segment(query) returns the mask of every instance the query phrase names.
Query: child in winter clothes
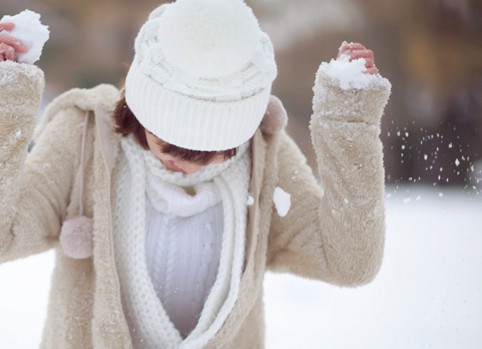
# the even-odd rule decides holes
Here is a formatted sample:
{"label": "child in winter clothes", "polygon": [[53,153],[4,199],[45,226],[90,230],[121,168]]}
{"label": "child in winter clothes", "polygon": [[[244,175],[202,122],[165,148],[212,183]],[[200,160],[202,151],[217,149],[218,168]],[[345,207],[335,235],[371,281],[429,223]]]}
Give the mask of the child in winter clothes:
{"label": "child in winter clothes", "polygon": [[[272,44],[249,8],[240,0],[180,0],[154,9],[135,40],[135,56],[122,91],[106,84],[90,89],[74,89],[56,98],[49,106],[35,131],[35,118],[45,83],[42,71],[35,66],[17,63],[15,58],[27,48],[7,35],[13,25],[0,24],[0,168],[0,262],[16,259],[54,247],[57,254],[42,348],[264,348],[263,277],[266,270],[287,272],[344,286],[356,286],[372,281],[379,269],[383,253],[384,231],[384,177],[379,123],[390,92],[390,82],[378,75],[372,52],[359,44],[343,44],[339,53],[352,59],[365,58],[365,75],[371,77],[367,87],[344,87],[320,66],[315,82],[311,131],[321,183],[317,182],[298,147],[283,129],[285,113],[280,101],[269,93],[277,73]],[[35,145],[30,155],[26,150],[33,135]],[[278,200],[279,194],[290,197],[290,202]]]}

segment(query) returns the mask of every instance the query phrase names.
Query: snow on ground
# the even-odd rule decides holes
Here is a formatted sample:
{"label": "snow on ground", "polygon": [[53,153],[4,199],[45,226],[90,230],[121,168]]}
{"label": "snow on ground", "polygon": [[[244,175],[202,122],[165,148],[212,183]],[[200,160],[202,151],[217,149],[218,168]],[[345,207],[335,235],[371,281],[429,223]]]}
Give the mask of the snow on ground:
{"label": "snow on ground", "polygon": [[[352,289],[335,287],[322,282],[303,279],[291,275],[267,273],[265,280],[266,339],[267,348],[360,348],[411,348],[462,348],[482,348],[482,196],[444,188],[435,189],[411,185],[406,187],[387,188],[387,233],[384,263],[375,281],[368,285]],[[45,316],[51,270],[54,262],[54,253],[50,252],[0,266],[0,335],[2,348],[22,349],[38,347]]]}
{"label": "snow on ground", "polygon": [[268,348],[391,348],[437,348],[482,348],[482,196],[445,189],[436,189],[411,186],[397,189],[388,189],[387,197],[387,231],[384,263],[375,281],[368,285],[355,289],[339,288],[323,283],[280,274],[268,274],[265,280],[265,293]]}

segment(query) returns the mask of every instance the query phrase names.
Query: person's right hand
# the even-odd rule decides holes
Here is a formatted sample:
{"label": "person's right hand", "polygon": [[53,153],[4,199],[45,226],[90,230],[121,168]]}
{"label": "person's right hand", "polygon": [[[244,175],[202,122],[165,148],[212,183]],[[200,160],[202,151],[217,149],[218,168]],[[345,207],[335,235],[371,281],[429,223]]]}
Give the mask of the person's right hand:
{"label": "person's right hand", "polygon": [[4,34],[14,29],[14,23],[0,23],[0,61],[10,60],[13,61],[17,61],[18,57],[18,53],[26,53],[28,50],[21,42],[10,36]]}

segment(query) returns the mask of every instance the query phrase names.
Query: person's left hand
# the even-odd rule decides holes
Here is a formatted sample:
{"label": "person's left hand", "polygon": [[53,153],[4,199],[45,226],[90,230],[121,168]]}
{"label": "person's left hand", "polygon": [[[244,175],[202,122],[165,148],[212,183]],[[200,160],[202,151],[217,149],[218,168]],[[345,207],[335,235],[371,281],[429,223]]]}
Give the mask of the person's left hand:
{"label": "person's left hand", "polygon": [[366,62],[365,65],[366,69],[364,73],[371,74],[377,74],[378,70],[375,64],[375,60],[373,51],[368,49],[360,43],[348,43],[344,42],[340,47],[337,57],[338,59],[342,54],[349,55],[349,62],[355,59],[364,58]]}

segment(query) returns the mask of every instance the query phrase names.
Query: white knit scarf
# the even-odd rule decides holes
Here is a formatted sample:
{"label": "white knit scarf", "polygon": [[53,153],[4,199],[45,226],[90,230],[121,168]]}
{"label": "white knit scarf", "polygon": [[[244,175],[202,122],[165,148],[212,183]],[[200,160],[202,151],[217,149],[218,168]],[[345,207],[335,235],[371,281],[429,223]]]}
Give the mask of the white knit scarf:
{"label": "white knit scarf", "polygon": [[[184,174],[167,170],[159,159],[150,151],[142,149],[130,136],[121,140],[122,153],[115,179],[114,239],[115,243],[116,261],[118,267],[124,306],[132,326],[131,331],[135,348],[202,348],[220,329],[233,307],[238,296],[244,255],[245,236],[247,215],[247,203],[251,164],[248,141],[239,147],[236,156],[220,164],[211,164],[192,174]],[[152,195],[151,184],[160,180],[173,190],[184,190],[179,186],[194,186],[196,190],[201,190],[204,185],[215,185],[221,196],[224,216],[224,229],[218,273],[214,284],[208,296],[196,327],[184,340],[169,318],[156,293],[148,273],[145,251],[146,192],[157,209],[165,210],[170,205],[161,198]],[[190,214],[189,210],[186,206],[186,215]]]}

